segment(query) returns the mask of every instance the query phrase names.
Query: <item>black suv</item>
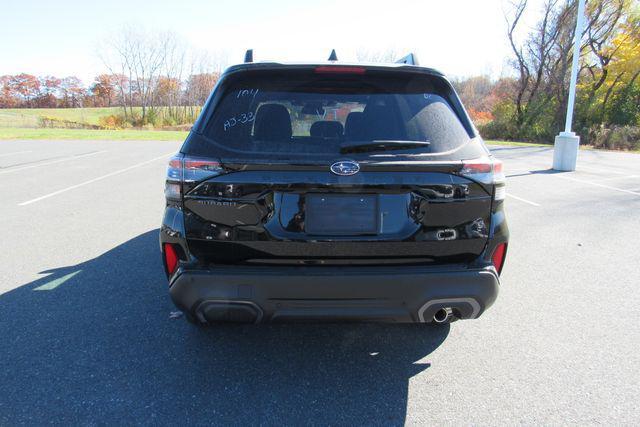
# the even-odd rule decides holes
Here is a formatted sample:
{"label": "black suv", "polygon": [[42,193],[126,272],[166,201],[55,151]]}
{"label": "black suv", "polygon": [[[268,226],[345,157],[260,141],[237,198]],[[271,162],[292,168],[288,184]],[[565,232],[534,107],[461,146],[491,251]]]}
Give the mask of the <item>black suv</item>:
{"label": "black suv", "polygon": [[347,64],[331,61],[317,64],[245,63],[231,67],[222,75],[179,153],[170,160],[166,183],[166,208],[159,236],[172,299],[189,320],[197,323],[344,320],[414,322],[442,322],[479,317],[496,299],[509,237],[502,204],[505,195],[503,165],[491,156],[448,80],[435,70],[410,64]]}

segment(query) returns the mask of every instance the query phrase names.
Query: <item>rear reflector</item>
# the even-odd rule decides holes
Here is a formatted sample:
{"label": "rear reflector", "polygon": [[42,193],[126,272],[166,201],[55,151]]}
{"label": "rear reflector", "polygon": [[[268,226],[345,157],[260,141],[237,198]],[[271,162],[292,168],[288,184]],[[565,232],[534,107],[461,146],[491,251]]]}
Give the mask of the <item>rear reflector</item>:
{"label": "rear reflector", "polygon": [[168,243],[164,243],[164,254],[166,266],[167,270],[170,275],[174,273],[177,267],[178,263],[178,257],[176,251],[173,246],[173,245]]}
{"label": "rear reflector", "polygon": [[492,262],[495,267],[496,271],[500,274],[505,261],[507,244],[505,243],[500,243],[494,250],[492,257]]}
{"label": "rear reflector", "polygon": [[342,74],[364,74],[366,71],[366,69],[362,67],[337,66],[336,66],[320,66],[315,68],[315,73]]}

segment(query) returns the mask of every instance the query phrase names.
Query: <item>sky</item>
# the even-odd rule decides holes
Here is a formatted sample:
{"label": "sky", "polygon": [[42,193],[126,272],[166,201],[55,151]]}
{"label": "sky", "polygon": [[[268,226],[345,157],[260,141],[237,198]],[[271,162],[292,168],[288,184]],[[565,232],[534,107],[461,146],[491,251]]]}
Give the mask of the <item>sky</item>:
{"label": "sky", "polygon": [[[357,50],[382,51],[392,49],[400,54],[415,52],[421,65],[437,68],[453,78],[487,73],[494,78],[511,73],[508,61],[510,50],[507,40],[504,12],[509,9],[509,0],[391,0],[383,1],[313,0],[238,0],[232,1],[158,0],[144,2],[135,0],[111,0],[102,2],[79,0],[38,1],[34,0],[3,0],[1,11],[4,18],[0,27],[0,75],[24,72],[37,75],[77,76],[89,84],[95,75],[106,71],[98,56],[98,45],[126,26],[132,26],[150,31],[172,31],[187,44],[225,60],[227,65],[242,62],[245,49],[254,48],[254,60],[307,61],[326,60],[332,48],[336,49],[339,60],[355,60]],[[530,0],[529,12],[524,17],[523,32],[534,25],[543,0]]]}

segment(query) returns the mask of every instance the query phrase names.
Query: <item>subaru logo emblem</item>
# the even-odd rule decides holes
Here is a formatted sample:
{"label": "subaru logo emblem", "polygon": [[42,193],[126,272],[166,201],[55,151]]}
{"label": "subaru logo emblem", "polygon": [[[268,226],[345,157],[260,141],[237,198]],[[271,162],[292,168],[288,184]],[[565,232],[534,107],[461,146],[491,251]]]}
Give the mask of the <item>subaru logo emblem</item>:
{"label": "subaru logo emblem", "polygon": [[357,162],[349,160],[344,160],[333,163],[330,167],[331,172],[337,175],[344,176],[348,176],[353,175],[359,172],[360,168],[359,164]]}

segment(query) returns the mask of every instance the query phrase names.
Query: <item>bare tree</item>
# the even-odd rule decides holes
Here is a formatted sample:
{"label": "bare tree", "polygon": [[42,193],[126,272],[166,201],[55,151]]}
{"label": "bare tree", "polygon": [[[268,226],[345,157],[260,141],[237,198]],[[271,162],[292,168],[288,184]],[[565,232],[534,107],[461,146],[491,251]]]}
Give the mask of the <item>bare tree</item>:
{"label": "bare tree", "polygon": [[129,107],[129,115],[134,116],[133,106],[137,103],[141,108],[140,123],[145,123],[147,119],[147,113],[155,111],[155,89],[157,85],[158,79],[165,68],[168,53],[172,53],[177,44],[175,35],[169,32],[157,33],[149,33],[135,29],[131,27],[126,27],[114,37],[108,40],[105,47],[101,52],[101,59],[111,73],[124,75],[127,79],[121,79],[119,86],[119,91],[122,97],[125,110]]}
{"label": "bare tree", "polygon": [[183,108],[181,108],[182,88],[188,50],[187,45],[176,37],[172,37],[166,41],[163,54],[163,64],[161,74],[158,79],[154,99],[154,104],[162,105],[165,111],[166,116],[176,123],[183,122]]}
{"label": "bare tree", "polygon": [[134,106],[141,108],[141,116],[135,121],[144,124],[151,119],[159,118],[170,123],[181,123],[190,121],[197,113],[194,102],[200,105],[204,102],[200,93],[194,93],[191,82],[194,75],[208,75],[206,79],[195,79],[203,84],[198,85],[200,91],[206,90],[208,94],[217,80],[221,69],[224,65],[222,53],[213,57],[207,53],[191,49],[184,41],[171,32],[159,32],[151,33],[127,27],[107,40],[99,49],[99,56],[112,75],[123,76],[116,80],[116,87],[125,112],[125,120],[131,121],[135,117]]}
{"label": "bare tree", "polygon": [[400,56],[395,49],[390,47],[383,49],[370,49],[362,47],[358,48],[355,56],[359,62],[386,63],[391,63],[395,61],[400,58]]}
{"label": "bare tree", "polygon": [[189,70],[189,76],[186,85],[184,103],[189,107],[189,112],[194,118],[199,112],[200,108],[207,99],[218,80],[223,70],[226,67],[228,55],[224,52],[217,52],[213,54],[203,51],[193,51],[190,57]]}
{"label": "bare tree", "polygon": [[[525,129],[540,118],[543,113],[550,110],[554,126],[559,129],[566,108],[569,70],[573,54],[572,50],[577,10],[577,0],[546,0],[543,6],[541,17],[536,27],[531,31],[523,42],[518,42],[515,37],[521,24],[523,15],[528,6],[527,0],[519,0],[511,5],[511,12],[506,16],[507,24],[507,34],[514,57],[512,64],[518,74],[518,81],[515,99],[515,125],[520,130]],[[581,58],[585,61],[591,52],[598,62],[598,70],[604,70],[612,54],[603,47],[608,45],[617,28],[625,2],[630,0],[600,0],[587,2],[588,17],[582,37]],[[596,78],[593,91],[597,90],[606,78],[606,71],[601,83]],[[587,65],[586,69],[593,73],[596,67]]]}
{"label": "bare tree", "polygon": [[543,7],[542,18],[536,27],[522,44],[515,41],[515,35],[527,6],[527,0],[521,0],[513,5],[513,18],[507,17],[508,28],[507,35],[516,60],[512,63],[519,73],[518,86],[516,96],[516,125],[521,128],[536,118],[548,101],[556,95],[548,83],[557,79],[557,71],[561,76],[561,81],[564,81],[564,72],[569,61],[567,57],[571,47],[570,38],[568,44],[564,32],[567,27],[567,20],[570,15],[571,4],[566,3],[559,5],[559,0],[547,0]]}

